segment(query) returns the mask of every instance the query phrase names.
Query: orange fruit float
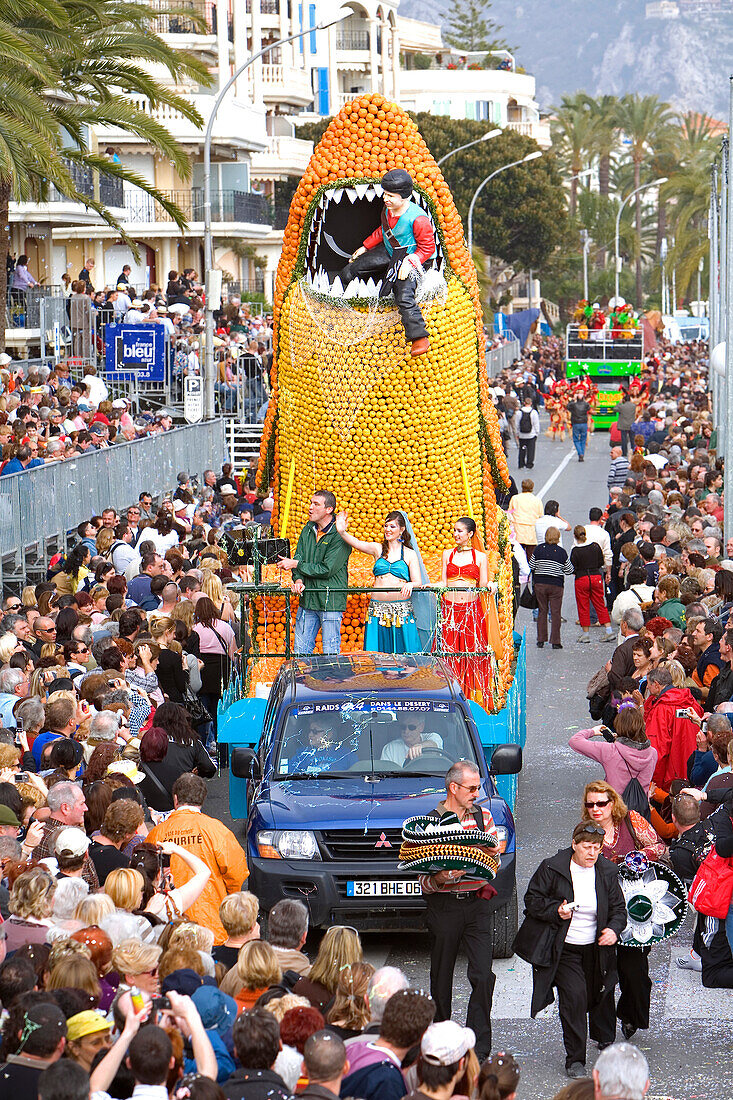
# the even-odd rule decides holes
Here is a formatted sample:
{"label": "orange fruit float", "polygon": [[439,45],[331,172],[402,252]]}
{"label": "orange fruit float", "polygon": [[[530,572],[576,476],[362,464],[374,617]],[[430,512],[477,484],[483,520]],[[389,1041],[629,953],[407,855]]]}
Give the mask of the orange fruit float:
{"label": "orange fruit float", "polygon": [[[495,410],[488,392],[482,319],[475,268],[466,247],[462,224],[447,186],[416,125],[402,109],[375,93],[346,104],[325,132],[293,197],[276,278],[274,306],[274,360],[258,470],[258,490],[276,486],[273,524],[278,531],[292,460],[295,470],[287,533],[295,546],[314,489],[329,488],[350,517],[349,529],[363,539],[379,538],[387,511],[399,507],[409,516],[432,583],[440,583],[440,552],[451,544],[454,520],[468,511],[461,464],[465,467],[474,516],[500,587],[498,610],[505,646],[500,668],[502,698],[510,682],[512,622],[511,554],[506,516],[496,505],[495,487],[508,487],[509,475]],[[388,168],[406,168],[415,182],[413,197],[432,222],[437,250],[435,265],[445,281],[442,295],[421,302],[431,346],[428,354],[412,359],[398,312],[366,285],[343,288],[333,274],[348,261],[332,253],[325,237],[350,253],[378,223],[382,206],[379,179]],[[254,610],[253,632],[259,652],[273,652],[285,639],[285,597],[267,596]],[[361,650],[367,595],[350,595],[342,626],[342,652]],[[369,586],[372,560],[354,553],[351,558],[349,585]],[[267,567],[264,580],[289,580],[274,567]]]}

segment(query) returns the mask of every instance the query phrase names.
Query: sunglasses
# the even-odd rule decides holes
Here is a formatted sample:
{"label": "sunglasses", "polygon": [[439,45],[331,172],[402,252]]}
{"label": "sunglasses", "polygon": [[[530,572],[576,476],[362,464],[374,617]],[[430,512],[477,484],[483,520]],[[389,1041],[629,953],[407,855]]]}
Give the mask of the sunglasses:
{"label": "sunglasses", "polygon": [[584,805],[586,809],[591,809],[595,807],[601,808],[605,807],[609,805],[611,801],[610,799],[606,799],[593,802],[586,801]]}
{"label": "sunglasses", "polygon": [[408,723],[405,728],[409,731],[418,731],[421,727],[421,723]]}
{"label": "sunglasses", "polygon": [[479,791],[481,785],[467,785],[459,783],[456,783],[456,785],[466,790],[470,793],[475,793]]}
{"label": "sunglasses", "polygon": [[585,824],[583,830],[584,833],[605,837],[605,832],[602,827],[591,824]]}

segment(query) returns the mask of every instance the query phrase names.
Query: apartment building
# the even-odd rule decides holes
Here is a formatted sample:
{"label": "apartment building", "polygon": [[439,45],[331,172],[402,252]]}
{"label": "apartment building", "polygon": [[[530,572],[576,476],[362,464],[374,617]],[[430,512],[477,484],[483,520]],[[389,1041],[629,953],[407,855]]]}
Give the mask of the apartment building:
{"label": "apartment building", "polygon": [[[515,72],[513,58],[500,70],[479,69],[471,59],[444,48],[438,25],[398,16],[398,0],[350,0],[342,7],[334,0],[181,0],[174,15],[165,14],[163,0],[148,0],[154,12],[154,29],[176,48],[194,53],[206,63],[213,81],[209,87],[179,85],[175,89],[194,103],[207,126],[218,93],[246,59],[269,45],[349,11],[346,18],[327,29],[316,30],[264,54],[240,76],[224,100],[213,125],[212,164],[212,217],[216,263],[245,290],[271,292],[287,211],[276,206],[276,182],[303,174],[312,151],[311,144],[296,137],[295,124],[333,114],[356,95],[377,90],[408,109],[459,118],[485,119],[489,125],[509,126],[549,146],[549,126],[539,118],[533,76]],[[131,264],[136,285],[165,284],[168,270],[190,267],[203,271],[203,131],[174,110],[138,97],[135,105],[161,122],[190,154],[191,177],[180,179],[168,160],[126,131],[101,127],[89,136],[92,148],[120,160],[174,201],[185,212],[189,226],[183,236],[164,208],[136,186],[80,176],[76,184],[83,193],[102,196],[136,244],[138,255],[91,210],[53,194],[45,204],[12,204],[11,213],[12,248],[29,255],[34,276],[55,285],[65,271],[75,278],[87,258],[95,259],[95,281],[100,287],[111,282],[125,263]]]}

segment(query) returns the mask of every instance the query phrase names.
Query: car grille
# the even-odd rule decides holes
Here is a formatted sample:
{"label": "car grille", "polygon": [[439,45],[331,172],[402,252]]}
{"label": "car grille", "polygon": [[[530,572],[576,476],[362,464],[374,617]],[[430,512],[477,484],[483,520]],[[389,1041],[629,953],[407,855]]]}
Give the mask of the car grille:
{"label": "car grille", "polygon": [[389,828],[387,829],[369,829],[365,833],[364,829],[341,830],[325,830],[321,832],[321,838],[326,851],[325,856],[335,861],[349,861],[364,860],[384,862],[394,862],[398,860],[401,843],[401,828]]}

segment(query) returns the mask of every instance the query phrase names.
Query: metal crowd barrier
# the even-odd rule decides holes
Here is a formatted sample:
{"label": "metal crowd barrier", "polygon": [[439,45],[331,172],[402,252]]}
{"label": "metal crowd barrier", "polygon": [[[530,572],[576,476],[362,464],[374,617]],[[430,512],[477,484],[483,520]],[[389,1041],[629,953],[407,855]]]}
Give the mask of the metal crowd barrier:
{"label": "metal crowd barrier", "polygon": [[487,349],[485,355],[488,377],[494,377],[506,369],[509,369],[520,354],[520,348],[519,341],[515,339],[506,344],[493,349]]}
{"label": "metal crowd barrier", "polygon": [[163,433],[82,455],[76,458],[49,464],[19,473],[0,477],[0,581],[22,581],[27,574],[43,575],[48,555],[65,546],[69,534],[81,521],[101,512],[104,507],[125,508],[138,499],[140,491],[148,491],[154,496],[173,490],[179,470],[200,475],[210,466],[215,468],[227,458],[225,426],[221,419],[182,427]]}

